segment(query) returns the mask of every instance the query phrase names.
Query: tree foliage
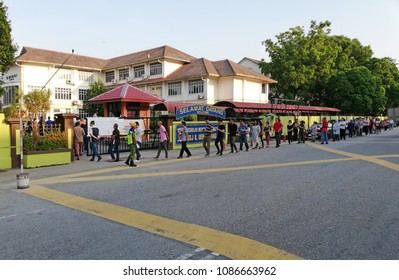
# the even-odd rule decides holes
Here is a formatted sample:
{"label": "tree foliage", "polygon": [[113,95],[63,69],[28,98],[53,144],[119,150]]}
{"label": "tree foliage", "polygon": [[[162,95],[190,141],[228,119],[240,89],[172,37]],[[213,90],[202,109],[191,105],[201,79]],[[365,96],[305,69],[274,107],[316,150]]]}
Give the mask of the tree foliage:
{"label": "tree foliage", "polygon": [[83,109],[87,112],[89,116],[93,116],[95,114],[99,116],[103,116],[103,105],[101,104],[92,104],[87,101],[109,90],[105,87],[105,86],[102,80],[98,80],[98,81],[91,83],[87,95],[87,100],[84,101],[83,105]]}
{"label": "tree foliage", "polygon": [[384,109],[386,103],[385,90],[381,85],[380,81],[376,77],[372,75],[371,71],[363,66],[362,66],[340,71],[334,74],[329,81],[327,85],[327,90],[329,94],[329,99],[326,105],[329,106],[335,106],[341,109],[342,113],[347,114],[370,115],[379,115]]}
{"label": "tree foliage", "polygon": [[34,90],[25,95],[23,95],[23,105],[26,109],[27,113],[33,116],[38,118],[39,114],[43,115],[50,111],[50,106],[51,90],[49,89],[47,90]]}
{"label": "tree foliage", "polygon": [[381,86],[385,89],[386,93],[387,101],[387,107],[391,108],[399,106],[399,72],[397,67],[394,61],[390,58],[373,58],[364,64],[373,74],[381,84]]}
{"label": "tree foliage", "polygon": [[[271,61],[260,63],[263,74],[271,74],[278,82],[274,91],[281,97],[298,100],[303,104],[331,106],[342,109],[340,101],[345,102],[345,109],[347,113],[351,113],[350,108],[355,109],[362,106],[377,114],[382,113],[387,105],[399,105],[399,71],[392,59],[380,59],[372,58],[373,52],[369,46],[364,46],[356,39],[351,39],[344,36],[331,36],[329,27],[331,23],[327,21],[318,23],[312,20],[308,33],[301,27],[292,28],[276,36],[276,40],[267,39],[263,43]],[[354,77],[366,83],[365,88],[376,90],[373,94],[364,89]],[[371,106],[368,99],[372,96],[380,100],[373,100]],[[347,86],[336,85],[337,79],[341,81]],[[346,87],[350,88],[351,96],[346,91]],[[373,79],[366,82],[365,77]],[[368,93],[364,98],[359,96]],[[340,99],[345,95],[345,100]]]}
{"label": "tree foliage", "polygon": [[[14,57],[17,50],[17,46],[13,44],[11,35],[11,31],[12,31],[10,22],[7,18],[7,8],[1,0],[0,3],[0,73],[4,73],[8,71],[9,67],[14,63]],[[0,96],[5,93],[0,86]],[[0,81],[1,86],[2,81]]]}

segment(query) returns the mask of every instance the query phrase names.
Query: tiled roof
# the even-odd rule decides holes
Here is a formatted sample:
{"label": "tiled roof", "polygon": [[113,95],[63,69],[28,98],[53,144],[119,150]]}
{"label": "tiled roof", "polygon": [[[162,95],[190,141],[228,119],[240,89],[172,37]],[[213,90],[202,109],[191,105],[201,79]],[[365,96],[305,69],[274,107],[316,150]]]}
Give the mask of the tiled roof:
{"label": "tiled roof", "polygon": [[113,69],[117,67],[120,67],[138,63],[143,62],[151,61],[159,59],[171,59],[181,61],[187,63],[196,58],[192,56],[166,45],[161,47],[129,54],[110,59],[104,69]]}
{"label": "tiled roof", "polygon": [[184,65],[177,70],[165,78],[168,80],[177,80],[198,77],[214,76],[218,77],[235,76],[239,76],[253,78],[261,80],[267,83],[277,83],[277,81],[273,80],[268,77],[258,73],[254,71],[229,60],[224,60],[212,62],[206,59],[202,58],[192,61],[191,63]]}
{"label": "tiled roof", "polygon": [[107,60],[90,57],[75,54],[71,55],[71,53],[65,53],[47,50],[28,47],[23,47],[23,48],[20,54],[16,59],[17,62],[24,62],[42,63],[60,65],[70,56],[70,57],[64,65],[68,67],[72,66],[82,68],[101,70],[107,64]]}
{"label": "tiled roof", "polygon": [[223,60],[214,62],[213,63],[220,75],[221,76],[239,76],[248,77],[252,78],[259,79],[268,83],[276,83],[278,82],[268,77],[258,73],[257,72],[247,68],[234,62],[230,60]]}
{"label": "tiled roof", "polygon": [[192,78],[196,77],[215,76],[220,76],[218,72],[212,62],[204,58],[194,60],[190,63],[182,66],[178,69],[166,77],[166,79],[171,80],[175,80]]}
{"label": "tiled roof", "polygon": [[244,60],[248,60],[255,64],[258,64],[262,62],[263,61],[251,58],[245,57],[239,62],[239,64]]}
{"label": "tiled roof", "polygon": [[[160,82],[166,80],[176,80],[214,76],[214,77],[239,76],[258,79],[268,83],[276,83],[278,82],[236,63],[232,61],[228,60],[215,61],[213,62],[203,58],[198,59],[194,57],[169,46],[164,46],[156,48],[134,53],[106,60],[90,57],[78,55],[33,48],[27,47],[23,48],[20,55],[16,59],[17,62],[25,62],[61,65],[68,58],[64,66],[101,70],[112,69],[142,62],[153,61],[157,59],[167,59],[180,61],[184,63],[181,67],[169,75],[164,79],[159,79]],[[137,82],[140,83],[152,82],[150,79]]]}
{"label": "tiled roof", "polygon": [[90,99],[90,103],[101,103],[115,101],[139,102],[156,103],[163,102],[163,99],[150,93],[148,93],[129,84],[125,84],[114,89],[108,91],[100,95]]}
{"label": "tiled roof", "polygon": [[265,110],[275,110],[290,111],[294,111],[298,110],[302,112],[340,112],[340,110],[336,108],[330,107],[313,106],[293,105],[283,104],[261,103],[240,102],[234,101],[220,101],[216,103],[215,102],[214,106],[222,106],[240,109],[244,109]]}

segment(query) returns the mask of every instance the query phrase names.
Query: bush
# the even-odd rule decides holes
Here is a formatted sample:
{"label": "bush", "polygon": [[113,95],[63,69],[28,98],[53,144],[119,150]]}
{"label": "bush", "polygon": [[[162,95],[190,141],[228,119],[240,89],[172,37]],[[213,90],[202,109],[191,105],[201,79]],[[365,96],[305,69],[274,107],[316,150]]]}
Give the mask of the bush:
{"label": "bush", "polygon": [[63,149],[67,148],[67,136],[65,132],[54,131],[48,133],[44,135],[40,135],[35,138],[31,136],[27,135],[23,138],[24,151],[41,151],[50,150]]}

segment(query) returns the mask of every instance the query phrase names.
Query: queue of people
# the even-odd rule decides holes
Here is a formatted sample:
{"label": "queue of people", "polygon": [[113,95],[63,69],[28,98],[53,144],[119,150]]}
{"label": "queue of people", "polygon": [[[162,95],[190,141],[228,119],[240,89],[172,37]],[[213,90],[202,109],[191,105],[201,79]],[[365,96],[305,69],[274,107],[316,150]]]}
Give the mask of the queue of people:
{"label": "queue of people", "polygon": [[[316,142],[319,135],[321,144],[328,144],[329,135],[333,141],[346,140],[347,130],[349,133],[349,138],[375,133],[379,133],[383,130],[391,130],[396,124],[391,120],[381,120],[377,118],[363,119],[365,118],[357,118],[347,121],[343,118],[339,120],[328,120],[324,117],[320,126],[317,122],[313,122],[308,132],[305,126],[305,122],[296,119],[293,121],[289,120],[286,129],[288,144],[292,144],[296,140],[298,144],[305,143],[306,138],[310,136],[311,142]],[[230,153],[237,153],[240,151],[249,151],[250,147],[253,149],[270,148],[270,136],[274,131],[275,139],[275,147],[280,148],[282,139],[283,125],[277,117],[272,127],[268,121],[263,126],[262,122],[255,121],[250,125],[241,119],[238,125],[234,119],[229,119],[228,126],[228,140],[230,144]],[[87,139],[93,152],[91,162],[97,157],[97,162],[101,161],[102,157],[98,151],[99,135],[99,131],[92,120],[86,133],[83,127],[86,123],[82,120],[76,122],[74,127],[75,155],[79,161],[84,148],[85,139]],[[218,126],[213,126],[207,117],[204,124],[202,145],[205,151],[205,157],[211,156],[211,134],[216,131],[216,138],[214,144],[217,151],[216,156],[222,156],[226,149],[226,143],[224,142],[226,131],[226,127],[222,120],[218,120]],[[132,122],[131,127],[127,136],[127,142],[130,152],[125,164],[135,167],[142,157],[140,151],[142,140],[142,130],[138,122]],[[112,162],[119,162],[120,158],[119,150],[120,140],[120,132],[118,128],[118,124],[115,123],[113,129],[108,149]],[[182,159],[185,152],[187,158],[193,156],[187,145],[189,141],[189,132],[186,122],[182,121],[182,126],[178,131],[178,137],[181,142],[181,147],[178,159]],[[163,149],[165,154],[165,159],[168,159],[168,144],[169,136],[167,130],[160,120],[156,123],[159,129],[160,137],[159,147],[156,155],[153,159],[159,159]],[[239,143],[239,147],[237,147],[237,138]]]}

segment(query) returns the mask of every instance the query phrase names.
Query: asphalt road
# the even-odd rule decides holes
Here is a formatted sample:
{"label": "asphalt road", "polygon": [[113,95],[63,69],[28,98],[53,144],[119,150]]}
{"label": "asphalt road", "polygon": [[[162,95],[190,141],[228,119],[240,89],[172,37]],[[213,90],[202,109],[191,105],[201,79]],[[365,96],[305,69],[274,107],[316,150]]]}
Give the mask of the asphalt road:
{"label": "asphalt road", "polygon": [[[194,149],[192,158],[177,160],[177,151],[172,151],[168,160],[153,160],[154,151],[145,151],[145,157],[136,169],[122,164],[81,162],[81,166],[51,167],[39,176],[31,176],[29,190],[18,190],[9,183],[0,186],[0,259],[230,259],[286,259],[297,258],[322,260],[373,259],[399,259],[399,129],[380,134],[354,138],[327,144],[284,144],[279,148],[262,149],[205,158],[203,149]],[[89,168],[82,167],[91,164]]]}

